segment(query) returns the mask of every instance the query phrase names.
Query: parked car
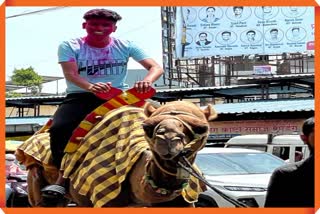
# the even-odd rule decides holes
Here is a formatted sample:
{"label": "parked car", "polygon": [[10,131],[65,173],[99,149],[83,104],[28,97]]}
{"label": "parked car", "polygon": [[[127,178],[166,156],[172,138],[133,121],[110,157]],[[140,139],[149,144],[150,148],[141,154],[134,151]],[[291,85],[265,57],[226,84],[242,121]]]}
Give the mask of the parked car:
{"label": "parked car", "polygon": [[301,140],[300,135],[286,135],[258,134],[256,135],[246,135],[236,136],[230,139],[225,143],[225,147],[234,148],[243,148],[254,149],[264,151],[270,153],[279,157],[284,160],[285,160],[289,163],[291,163],[305,159],[310,155],[310,152],[307,145]]}
{"label": "parked car", "polygon": [[[264,207],[266,192],[270,177],[274,170],[282,165],[286,164],[285,161],[269,153],[256,150],[237,148],[226,148],[206,147],[198,152],[196,159],[196,163],[204,175],[205,179],[214,187],[230,197],[239,201],[251,207]],[[197,203],[196,204],[197,207],[235,207],[234,205],[223,198],[209,187],[207,187],[207,190],[201,194]]]}

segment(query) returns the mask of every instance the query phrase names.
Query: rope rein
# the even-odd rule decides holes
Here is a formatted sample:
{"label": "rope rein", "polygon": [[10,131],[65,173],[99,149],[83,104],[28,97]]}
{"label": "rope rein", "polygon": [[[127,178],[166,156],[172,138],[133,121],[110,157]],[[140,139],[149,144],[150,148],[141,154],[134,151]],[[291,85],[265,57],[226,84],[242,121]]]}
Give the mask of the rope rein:
{"label": "rope rein", "polygon": [[[222,197],[226,200],[231,203],[237,207],[249,207],[246,204],[239,201],[227,195],[212,185],[201,175],[195,170],[188,160],[188,159],[183,156],[182,156],[180,160],[178,161],[178,165],[185,170],[189,172],[189,173],[203,182]],[[182,163],[183,162],[185,163]]]}

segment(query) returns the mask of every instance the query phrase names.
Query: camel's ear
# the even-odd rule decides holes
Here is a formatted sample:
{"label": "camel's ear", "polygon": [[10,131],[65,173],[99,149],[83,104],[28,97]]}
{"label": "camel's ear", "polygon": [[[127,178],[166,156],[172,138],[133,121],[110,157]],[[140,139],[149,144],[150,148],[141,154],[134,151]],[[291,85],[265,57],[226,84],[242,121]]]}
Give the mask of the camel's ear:
{"label": "camel's ear", "polygon": [[148,102],[148,104],[147,102],[144,108],[144,112],[147,117],[151,117],[150,116],[156,109],[152,104]]}
{"label": "camel's ear", "polygon": [[150,117],[144,120],[142,124],[145,134],[150,138],[152,138],[155,127],[162,121],[163,121],[164,116],[156,117]]}
{"label": "camel's ear", "polygon": [[211,104],[207,104],[209,105],[203,110],[203,112],[205,115],[208,121],[212,121],[217,118],[218,115],[214,108]]}
{"label": "camel's ear", "polygon": [[200,134],[200,135],[205,133],[208,132],[209,127],[206,125],[202,125],[204,124],[192,127],[192,129],[195,133]]}
{"label": "camel's ear", "polygon": [[150,138],[152,138],[154,129],[155,127],[155,125],[150,123],[143,123],[142,125],[145,133],[147,137],[148,136]]}

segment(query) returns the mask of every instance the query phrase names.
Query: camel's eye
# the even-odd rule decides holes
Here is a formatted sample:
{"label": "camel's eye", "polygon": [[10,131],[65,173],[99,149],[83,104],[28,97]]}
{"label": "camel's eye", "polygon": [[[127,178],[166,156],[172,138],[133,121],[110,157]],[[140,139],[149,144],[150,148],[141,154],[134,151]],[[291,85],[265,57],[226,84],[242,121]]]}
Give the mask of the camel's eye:
{"label": "camel's eye", "polygon": [[182,134],[179,134],[171,139],[173,140],[171,141],[183,141],[183,140],[185,136],[185,135],[181,133]]}
{"label": "camel's eye", "polygon": [[166,131],[164,128],[160,128],[155,132],[158,134],[165,134],[165,130]]}
{"label": "camel's eye", "polygon": [[175,137],[171,140],[174,141],[182,141],[182,138],[178,137]]}

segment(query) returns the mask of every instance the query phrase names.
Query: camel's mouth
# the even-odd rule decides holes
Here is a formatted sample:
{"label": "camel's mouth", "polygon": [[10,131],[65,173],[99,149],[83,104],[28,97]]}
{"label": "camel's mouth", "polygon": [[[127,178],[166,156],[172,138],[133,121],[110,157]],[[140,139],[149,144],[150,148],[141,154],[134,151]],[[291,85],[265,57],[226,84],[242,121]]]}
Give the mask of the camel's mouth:
{"label": "camel's mouth", "polygon": [[158,134],[153,145],[152,146],[152,150],[157,153],[160,157],[167,160],[171,160],[183,151],[184,147],[184,143],[183,142],[180,138],[170,139],[162,139],[165,137],[161,136],[158,136]]}

